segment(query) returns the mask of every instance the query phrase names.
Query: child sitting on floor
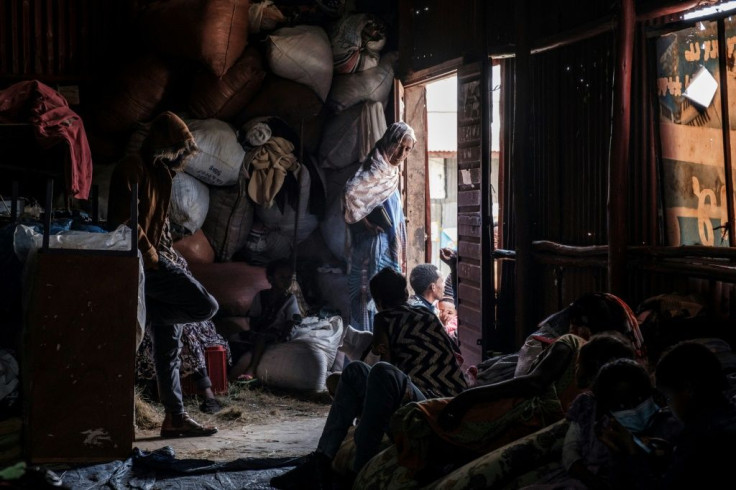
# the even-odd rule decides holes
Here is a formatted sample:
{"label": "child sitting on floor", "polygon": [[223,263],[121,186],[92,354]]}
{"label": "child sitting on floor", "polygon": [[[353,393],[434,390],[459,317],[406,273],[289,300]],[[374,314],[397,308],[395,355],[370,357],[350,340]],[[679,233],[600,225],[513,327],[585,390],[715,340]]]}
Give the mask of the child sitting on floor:
{"label": "child sitting on floor", "polygon": [[230,372],[230,378],[248,381],[255,379],[256,370],[265,350],[268,345],[284,342],[290,339],[293,327],[301,322],[301,314],[296,296],[289,291],[293,272],[290,261],[286,259],[279,259],[268,264],[266,268],[266,276],[272,288],[260,291],[255,295],[248,316],[250,330],[240,332],[231,339],[231,350],[233,354],[233,358],[237,360]]}

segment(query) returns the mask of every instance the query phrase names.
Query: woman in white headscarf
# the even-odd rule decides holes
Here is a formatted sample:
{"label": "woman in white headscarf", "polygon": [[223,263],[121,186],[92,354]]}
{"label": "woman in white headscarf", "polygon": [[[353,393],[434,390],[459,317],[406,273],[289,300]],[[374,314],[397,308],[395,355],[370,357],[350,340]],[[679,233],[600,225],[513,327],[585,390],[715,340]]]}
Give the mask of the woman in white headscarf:
{"label": "woman in white headscarf", "polygon": [[351,326],[359,330],[372,330],[372,323],[375,307],[370,296],[368,282],[373,275],[385,267],[390,267],[404,274],[405,263],[406,225],[398,186],[400,174],[399,168],[416,142],[416,137],[412,128],[404,122],[396,122],[389,127],[351,179],[346,183],[343,202],[346,222],[350,225],[351,245],[348,286],[351,303]]}

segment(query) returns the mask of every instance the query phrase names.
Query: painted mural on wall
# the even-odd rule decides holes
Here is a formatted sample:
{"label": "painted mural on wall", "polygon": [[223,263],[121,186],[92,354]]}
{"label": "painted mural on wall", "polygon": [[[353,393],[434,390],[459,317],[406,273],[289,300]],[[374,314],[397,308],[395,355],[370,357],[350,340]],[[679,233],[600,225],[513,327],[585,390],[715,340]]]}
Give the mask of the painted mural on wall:
{"label": "painted mural on wall", "polygon": [[[665,221],[668,245],[692,245],[729,246],[726,230],[728,218],[723,144],[717,24],[713,22],[699,22],[694,27],[666,34],[657,39],[657,89],[660,113],[660,135],[663,161],[662,175]],[[730,36],[727,29],[729,62],[733,59],[733,45],[736,40],[736,29]],[[734,76],[734,62],[727,64],[729,80]],[[736,127],[736,110],[731,111],[731,128]]]}

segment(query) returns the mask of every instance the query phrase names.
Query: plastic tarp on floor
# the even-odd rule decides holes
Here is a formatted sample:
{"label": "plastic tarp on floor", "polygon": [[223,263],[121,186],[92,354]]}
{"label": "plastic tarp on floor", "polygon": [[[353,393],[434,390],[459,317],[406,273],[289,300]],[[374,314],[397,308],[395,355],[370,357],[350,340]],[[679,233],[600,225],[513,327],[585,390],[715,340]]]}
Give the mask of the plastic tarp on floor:
{"label": "plastic tarp on floor", "polygon": [[132,456],[125,460],[62,470],[53,469],[62,479],[64,487],[71,489],[128,489],[132,488],[144,490],[165,489],[271,489],[269,482],[272,477],[279,475],[301,463],[302,458],[250,458],[224,462],[194,459],[177,460],[173,450],[169,445],[149,452],[134,449]]}

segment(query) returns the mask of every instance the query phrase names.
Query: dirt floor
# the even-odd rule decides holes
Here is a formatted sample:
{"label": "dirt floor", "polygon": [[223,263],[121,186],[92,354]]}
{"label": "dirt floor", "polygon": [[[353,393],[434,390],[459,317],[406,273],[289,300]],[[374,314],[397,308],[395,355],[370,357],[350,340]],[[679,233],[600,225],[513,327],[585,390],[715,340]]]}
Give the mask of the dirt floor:
{"label": "dirt floor", "polygon": [[136,394],[136,438],[134,446],[144,450],[154,450],[167,445],[173,448],[178,459],[206,459],[216,461],[228,461],[248,457],[280,457],[301,456],[315,449],[330,406],[331,399],[327,393],[304,394],[280,391],[266,387],[231,385],[227,394],[217,396],[224,409],[213,415],[203,413],[198,409],[201,399],[196,397],[185,398],[186,409],[193,418],[202,424],[218,426],[219,432],[211,437],[195,438],[162,439],[159,435],[160,426],[164,416],[163,409],[159,403],[152,402],[139,390]]}

